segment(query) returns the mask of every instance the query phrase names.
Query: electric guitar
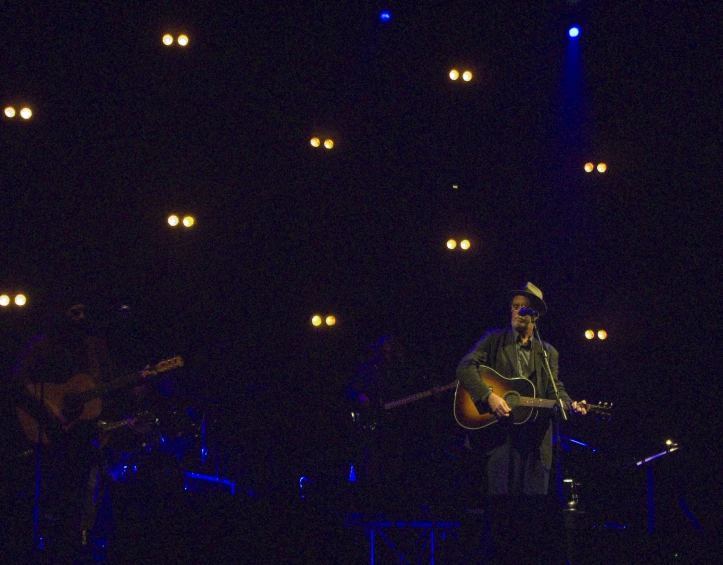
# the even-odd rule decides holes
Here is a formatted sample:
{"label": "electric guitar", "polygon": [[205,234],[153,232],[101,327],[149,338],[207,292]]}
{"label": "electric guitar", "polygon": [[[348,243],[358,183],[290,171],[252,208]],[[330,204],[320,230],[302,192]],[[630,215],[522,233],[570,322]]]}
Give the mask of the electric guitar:
{"label": "electric guitar", "polygon": [[457,387],[457,381],[439,387],[435,387],[431,389],[396,400],[388,402],[383,405],[383,409],[387,410],[411,403],[419,400],[451,389]]}
{"label": "electric guitar", "polygon": [[[480,365],[479,370],[481,379],[494,393],[503,398],[512,411],[509,419],[515,424],[524,424],[528,422],[534,422],[537,418],[539,409],[553,409],[557,404],[556,400],[537,398],[534,384],[526,378],[508,378],[501,375],[492,368]],[[455,394],[454,409],[454,416],[459,425],[467,429],[480,429],[499,422],[498,418],[492,413],[480,413],[466,390],[458,382]],[[613,404],[586,404],[588,413],[598,414],[604,418],[610,419]]]}
{"label": "electric guitar", "polygon": [[[36,443],[40,441],[47,445],[60,438],[62,434],[68,432],[81,421],[93,420],[99,417],[102,409],[102,397],[114,391],[130,385],[147,377],[173,369],[182,367],[184,363],[182,357],[177,356],[162,361],[141,371],[123,376],[106,383],[96,384],[90,375],[82,373],[74,375],[68,382],[61,384],[52,383],[28,384],[25,391],[30,401],[24,406],[17,406],[16,410],[23,432],[30,441]],[[43,425],[42,438],[40,420]]]}
{"label": "electric guitar", "polygon": [[[414,394],[395,400],[387,402],[381,405],[385,411],[418,401],[436,394],[450,390],[457,385],[457,380],[451,383]],[[369,413],[377,417],[370,417],[364,410],[360,411],[354,410],[351,414],[356,429],[375,431],[379,424],[380,414]]]}

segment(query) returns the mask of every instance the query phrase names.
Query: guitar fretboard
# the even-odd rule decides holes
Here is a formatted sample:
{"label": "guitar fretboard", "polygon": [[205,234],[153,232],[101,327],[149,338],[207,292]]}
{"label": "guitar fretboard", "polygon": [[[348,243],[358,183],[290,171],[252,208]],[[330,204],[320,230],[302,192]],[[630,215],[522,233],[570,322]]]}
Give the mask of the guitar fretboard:
{"label": "guitar fretboard", "polygon": [[521,406],[541,408],[554,408],[556,404],[555,400],[548,399],[544,399],[528,397],[519,397],[519,405]]}
{"label": "guitar fretboard", "polygon": [[[554,408],[557,404],[556,400],[527,397],[519,397],[518,405],[521,406],[539,408]],[[609,418],[612,410],[611,406],[603,405],[587,404],[586,407],[588,413],[601,415]],[[566,411],[570,412],[570,403],[563,401]]]}
{"label": "guitar fretboard", "polygon": [[425,391],[394,401],[389,402],[384,404],[384,409],[387,410],[413,402],[431,396],[436,393],[446,391],[456,386],[456,381],[438,388]]}

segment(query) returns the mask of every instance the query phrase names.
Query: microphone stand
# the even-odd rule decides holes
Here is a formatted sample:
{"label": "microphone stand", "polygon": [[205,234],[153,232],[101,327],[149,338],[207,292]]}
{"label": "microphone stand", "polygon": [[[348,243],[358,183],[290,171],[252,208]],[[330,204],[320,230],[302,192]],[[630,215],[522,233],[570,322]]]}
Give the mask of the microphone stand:
{"label": "microphone stand", "polygon": [[[548,354],[543,344],[538,327],[538,322],[539,316],[534,318],[533,332],[535,337],[540,344],[544,363],[543,366],[547,373],[552,383],[556,401],[563,420],[567,421],[568,417],[557,387],[553,373],[550,366]],[[556,476],[557,495],[561,503],[563,498],[562,485],[561,460],[560,445],[559,420],[554,417],[553,424],[553,434],[555,439],[556,471]]]}
{"label": "microphone stand", "polygon": [[535,318],[533,328],[533,333],[540,344],[544,363],[544,368],[549,376],[553,386],[556,401],[559,408],[563,420],[567,421],[568,417],[564,406],[560,397],[557,385],[549,363],[548,354],[543,345],[540,335],[537,321],[539,316]]}
{"label": "microphone stand", "polygon": [[[40,533],[40,504],[42,477],[42,445],[45,432],[45,422],[43,418],[39,416],[38,421],[38,433],[36,447],[35,490],[33,512],[33,552],[39,552],[43,550],[43,540]],[[40,405],[44,408],[44,402],[45,382],[40,383]]]}

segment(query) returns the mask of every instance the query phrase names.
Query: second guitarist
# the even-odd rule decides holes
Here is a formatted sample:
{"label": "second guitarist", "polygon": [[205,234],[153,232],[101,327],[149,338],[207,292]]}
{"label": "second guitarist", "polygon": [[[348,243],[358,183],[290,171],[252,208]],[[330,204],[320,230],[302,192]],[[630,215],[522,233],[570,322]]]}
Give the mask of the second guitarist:
{"label": "second guitarist", "polygon": [[[45,387],[64,384],[77,374],[87,375],[96,385],[105,382],[109,373],[109,357],[105,341],[88,331],[85,301],[67,295],[57,299],[50,314],[45,333],[32,339],[18,361],[14,373],[18,393],[16,402],[41,423],[41,429],[48,432],[61,423],[47,402],[41,403]],[[98,476],[99,464],[99,450],[94,444],[97,434],[96,421],[79,422],[61,441],[42,445],[41,488],[39,534],[48,542],[49,551],[55,555],[58,562],[70,562],[83,542],[83,533],[91,529],[95,518],[92,489]],[[28,518],[28,531],[32,532],[32,507],[18,512]],[[35,480],[34,458],[29,458],[33,468],[28,468],[29,480]]]}

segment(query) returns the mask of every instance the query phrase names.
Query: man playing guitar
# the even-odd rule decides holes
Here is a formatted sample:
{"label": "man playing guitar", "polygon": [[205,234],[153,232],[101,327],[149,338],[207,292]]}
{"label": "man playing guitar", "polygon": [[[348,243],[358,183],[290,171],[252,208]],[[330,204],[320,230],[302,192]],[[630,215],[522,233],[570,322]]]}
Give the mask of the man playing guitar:
{"label": "man playing guitar", "polygon": [[70,560],[84,540],[84,535],[93,525],[95,514],[94,493],[89,485],[95,484],[99,467],[99,454],[96,446],[97,430],[95,420],[83,420],[74,425],[71,433],[52,435],[51,430],[59,430],[68,423],[64,415],[51,404],[45,394],[47,388],[64,385],[77,375],[81,375],[93,385],[102,383],[108,376],[108,353],[104,341],[88,332],[85,302],[73,299],[58,302],[50,318],[46,332],[34,338],[28,343],[15,368],[14,375],[19,391],[17,405],[18,415],[27,414],[26,422],[38,422],[34,428],[27,428],[21,417],[26,434],[34,435],[28,429],[35,430],[35,437],[30,438],[34,443],[42,442],[40,474],[41,475],[38,524],[39,536],[49,540],[50,551],[55,554],[58,561]]}

